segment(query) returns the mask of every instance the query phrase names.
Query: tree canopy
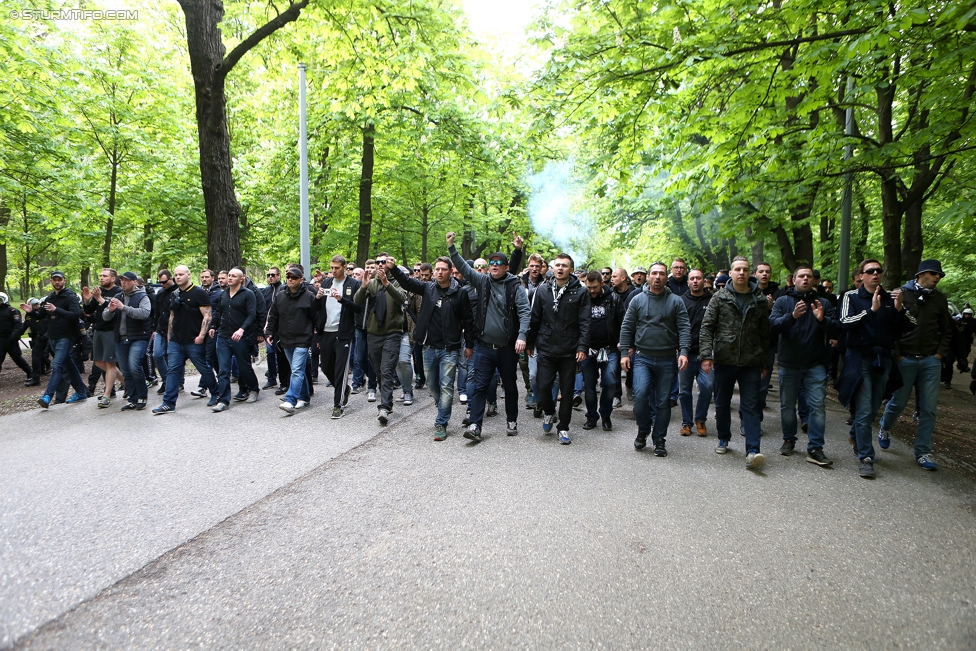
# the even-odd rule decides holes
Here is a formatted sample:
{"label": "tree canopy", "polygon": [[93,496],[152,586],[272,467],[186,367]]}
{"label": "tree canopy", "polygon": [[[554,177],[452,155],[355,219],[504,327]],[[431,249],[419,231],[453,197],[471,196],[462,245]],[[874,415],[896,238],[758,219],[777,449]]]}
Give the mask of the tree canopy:
{"label": "tree canopy", "polygon": [[500,52],[490,38],[472,32],[458,3],[446,0],[354,0],[271,3],[187,1],[139,5],[136,18],[112,21],[7,20],[0,29],[0,287],[20,297],[39,294],[54,267],[84,284],[101,265],[134,270],[147,277],[182,262],[197,270],[240,263],[254,270],[299,259],[298,64],[307,64],[311,241],[313,264],[339,252],[360,262],[382,248],[407,261],[430,260],[443,251],[443,233],[456,229],[467,257],[505,248],[517,232],[543,256],[568,249],[580,265],[630,266],[677,256],[713,272],[738,254],[773,263],[778,277],[800,263],[812,263],[827,277],[836,277],[842,193],[849,179],[853,196],[852,265],[868,255],[884,260],[886,287],[902,283],[925,257],[940,258],[949,274],[942,286],[959,301],[973,298],[968,277],[976,267],[973,94],[976,90],[976,9],[959,2],[712,1],[554,0],[540,9],[521,52]]}

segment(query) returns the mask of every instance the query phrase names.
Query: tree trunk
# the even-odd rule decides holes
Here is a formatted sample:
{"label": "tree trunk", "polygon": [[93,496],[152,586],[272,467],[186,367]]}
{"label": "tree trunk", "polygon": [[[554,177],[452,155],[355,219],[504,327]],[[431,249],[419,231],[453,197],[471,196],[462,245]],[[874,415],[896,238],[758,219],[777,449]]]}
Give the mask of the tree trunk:
{"label": "tree trunk", "polygon": [[111,268],[111,251],[116,204],[117,182],[119,163],[119,153],[116,145],[110,161],[111,167],[110,189],[109,193],[108,212],[109,215],[106,224],[105,236],[102,251],[102,268]]}
{"label": "tree trunk", "polygon": [[745,234],[751,243],[751,257],[753,268],[755,268],[760,262],[764,262],[764,246],[765,242],[763,238],[755,238],[751,227],[746,227]]}
{"label": "tree trunk", "polygon": [[898,287],[903,276],[901,262],[901,241],[902,213],[895,179],[891,178],[882,182],[881,186],[882,204],[884,287]]}
{"label": "tree trunk", "polygon": [[359,226],[356,264],[360,267],[364,267],[369,254],[372,224],[372,212],[371,199],[375,152],[375,126],[371,123],[367,123],[363,129],[363,150],[359,197]]}
{"label": "tree trunk", "polygon": [[[0,291],[6,289],[6,280],[8,269],[8,262],[6,238],[4,237],[0,242]],[[0,200],[0,233],[5,233],[11,217],[11,211],[4,201]]]}
{"label": "tree trunk", "polygon": [[907,205],[904,214],[904,232],[901,251],[902,278],[899,280],[905,280],[909,277],[913,276],[921,261],[924,247],[922,228],[923,198]]}
{"label": "tree trunk", "polygon": [[153,228],[151,222],[146,222],[143,228],[143,248],[146,254],[142,270],[143,277],[147,283],[153,282],[152,271],[152,255],[154,248]]}
{"label": "tree trunk", "polygon": [[421,215],[421,235],[422,239],[421,246],[421,261],[425,262],[429,261],[428,257],[429,223],[429,219],[430,207],[426,203],[422,208]]}
{"label": "tree trunk", "polygon": [[230,137],[227,125],[225,87],[226,76],[243,56],[265,38],[288,23],[297,19],[308,0],[295,2],[238,44],[226,58],[219,25],[224,13],[222,0],[178,0],[185,15],[188,51],[194,80],[202,188],[204,196],[207,227],[208,264],[211,269],[227,269],[241,262],[239,231],[240,206],[237,200],[233,181],[230,148]]}

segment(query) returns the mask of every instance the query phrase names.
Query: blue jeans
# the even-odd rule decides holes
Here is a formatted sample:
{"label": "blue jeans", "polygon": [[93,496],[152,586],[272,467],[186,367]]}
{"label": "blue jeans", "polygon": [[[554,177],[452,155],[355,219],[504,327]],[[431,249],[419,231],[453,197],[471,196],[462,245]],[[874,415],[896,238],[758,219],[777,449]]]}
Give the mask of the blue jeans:
{"label": "blue jeans", "polygon": [[167,361],[168,351],[168,341],[165,335],[155,332],[153,335],[154,339],[153,344],[153,358],[160,380],[165,383],[168,372],[168,365]]}
{"label": "blue jeans", "polygon": [[746,437],[747,453],[758,453],[760,449],[761,426],[759,401],[762,382],[762,369],[758,367],[742,367],[720,364],[715,364],[713,385],[716,401],[716,425],[719,439],[727,441],[731,440],[731,403],[734,387],[738,382],[743,427]]}
{"label": "blue jeans", "polygon": [[277,378],[278,373],[277,368],[277,360],[275,346],[265,343],[265,347],[267,359],[267,367],[266,376],[269,382],[277,383],[278,379]]}
{"label": "blue jeans", "polygon": [[44,394],[54,397],[63,375],[67,377],[75,391],[82,396],[87,395],[87,388],[77,368],[69,356],[75,340],[68,338],[49,339],[49,346],[53,351],[53,358],[50,377]]}
{"label": "blue jeans", "polygon": [[[855,406],[855,416],[853,428],[856,448],[859,459],[863,460],[867,458],[875,459],[875,450],[873,445],[872,424],[881,404],[891,368],[891,360],[885,358],[883,372],[874,374],[870,356],[863,356],[861,362],[861,384],[854,396]],[[912,385],[907,383],[910,391]]]}
{"label": "blue jeans", "polygon": [[219,362],[219,368],[216,395],[219,402],[230,404],[231,396],[231,384],[232,360],[236,358],[240,371],[239,379],[242,391],[255,392],[259,390],[259,384],[251,363],[251,352],[252,344],[243,340],[236,341],[228,337],[218,336],[216,342],[216,352]]}
{"label": "blue jeans", "polygon": [[307,377],[306,366],[311,349],[304,347],[284,347],[283,351],[291,369],[289,388],[284,397],[285,401],[294,406],[300,400],[308,402],[310,398],[310,385]]}
{"label": "blue jeans", "polygon": [[[616,374],[619,352],[610,352],[606,361],[597,363],[595,354],[589,356],[582,362],[582,374],[584,385],[586,412],[585,418],[589,422],[596,422],[599,415],[604,420],[610,420],[617,379]],[[597,406],[597,377],[598,373],[600,377],[600,389],[599,412]]]}
{"label": "blue jeans", "polygon": [[185,362],[189,359],[200,373],[200,386],[208,390],[213,396],[217,391],[217,383],[212,368],[206,360],[205,344],[181,344],[171,340],[168,343],[166,389],[162,403],[175,409],[180,387],[184,384]]}
{"label": "blue jeans", "polygon": [[407,333],[403,333],[401,338],[397,368],[397,375],[404,394],[408,395],[412,395],[413,391],[413,380],[412,353],[413,345],[410,341],[410,335]]}
{"label": "blue jeans", "polygon": [[[679,399],[683,425],[691,425],[695,422],[705,422],[712,397],[712,376],[701,371],[701,364],[697,354],[689,353],[688,358],[688,363],[685,369],[679,372]],[[696,378],[698,383],[698,399],[693,414],[693,388]]]}
{"label": "blue jeans", "polygon": [[805,400],[808,429],[808,452],[823,449],[825,438],[825,400],[827,384],[826,368],[821,364],[816,364],[810,367],[789,367],[779,366],[779,376],[781,412],[781,420],[784,440],[797,441],[797,405],[802,391]]}
{"label": "blue jeans", "polygon": [[671,413],[670,399],[672,382],[677,372],[677,362],[674,355],[656,356],[643,355],[637,351],[632,358],[634,378],[633,386],[634,400],[634,412],[637,423],[639,435],[651,434],[654,443],[665,441]]}
{"label": "blue jeans", "polygon": [[124,338],[116,343],[116,355],[118,366],[122,373],[130,402],[134,403],[139,401],[146,402],[148,395],[148,389],[146,383],[146,379],[143,369],[143,361],[148,344],[148,340],[129,340]]}
{"label": "blue jeans", "polygon": [[893,428],[899,416],[907,404],[916,381],[918,385],[917,391],[919,420],[914,441],[914,454],[916,459],[923,455],[930,454],[932,450],[931,443],[936,417],[936,412],[942,369],[942,361],[933,356],[920,358],[906,357],[896,361],[904,383],[888,403],[880,421],[880,426],[887,431]]}
{"label": "blue jeans", "polygon": [[437,406],[437,414],[434,425],[447,425],[451,417],[452,412],[454,385],[460,355],[460,351],[452,351],[423,347],[424,371],[428,389]]}

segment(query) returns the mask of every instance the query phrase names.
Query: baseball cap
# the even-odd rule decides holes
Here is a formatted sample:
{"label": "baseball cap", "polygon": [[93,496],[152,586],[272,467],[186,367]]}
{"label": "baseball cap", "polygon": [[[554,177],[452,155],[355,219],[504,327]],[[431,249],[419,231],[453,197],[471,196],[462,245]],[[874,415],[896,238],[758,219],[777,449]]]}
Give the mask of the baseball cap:
{"label": "baseball cap", "polygon": [[51,273],[50,277],[53,278],[58,278],[65,279],[65,275],[62,271],[56,270]]}
{"label": "baseball cap", "polygon": [[122,278],[132,281],[137,281],[139,277],[137,274],[131,271],[127,271],[121,275],[121,279]]}
{"label": "baseball cap", "polygon": [[491,260],[497,259],[501,260],[504,265],[508,265],[509,263],[507,256],[503,253],[497,252],[490,255],[488,259]]}
{"label": "baseball cap", "polygon": [[642,266],[637,266],[631,274],[632,275],[639,273],[641,273],[647,275],[647,272],[648,273],[646,268]]}

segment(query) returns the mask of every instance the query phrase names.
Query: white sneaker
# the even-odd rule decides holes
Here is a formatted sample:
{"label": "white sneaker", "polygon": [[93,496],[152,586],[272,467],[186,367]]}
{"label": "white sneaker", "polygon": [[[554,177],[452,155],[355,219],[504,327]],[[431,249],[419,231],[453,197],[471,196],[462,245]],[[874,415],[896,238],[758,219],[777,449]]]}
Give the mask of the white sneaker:
{"label": "white sneaker", "polygon": [[257,391],[253,391],[249,392],[248,396],[245,402],[248,403],[254,403],[258,401],[258,396],[259,392]]}
{"label": "white sneaker", "polygon": [[293,405],[289,402],[283,400],[278,406],[281,410],[292,415],[295,411],[295,405]]}
{"label": "white sneaker", "polygon": [[367,398],[368,402],[375,402],[376,400],[376,391],[374,390],[370,390],[369,392],[368,390]]}
{"label": "white sneaker", "polygon": [[622,402],[620,398],[615,397],[613,401],[612,406],[614,409],[621,408],[622,404]]}
{"label": "white sneaker", "polygon": [[305,401],[301,400],[297,400],[296,402],[295,409],[300,409],[304,408],[309,404]]}
{"label": "white sneaker", "polygon": [[409,406],[413,404],[414,400],[412,394],[405,394],[403,397],[403,401],[402,401],[405,406]]}
{"label": "white sneaker", "polygon": [[461,404],[466,404],[468,401],[468,397],[466,393],[460,393],[459,395],[459,399]]}
{"label": "white sneaker", "polygon": [[759,453],[748,453],[746,459],[747,463],[746,465],[747,469],[753,470],[757,470],[761,469],[764,465],[765,460],[763,454]]}

